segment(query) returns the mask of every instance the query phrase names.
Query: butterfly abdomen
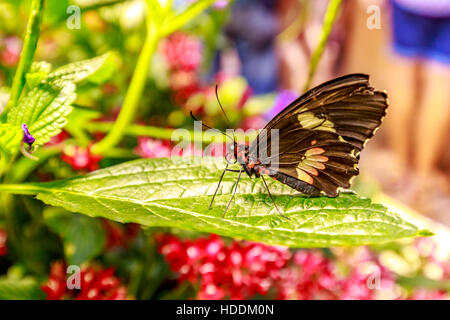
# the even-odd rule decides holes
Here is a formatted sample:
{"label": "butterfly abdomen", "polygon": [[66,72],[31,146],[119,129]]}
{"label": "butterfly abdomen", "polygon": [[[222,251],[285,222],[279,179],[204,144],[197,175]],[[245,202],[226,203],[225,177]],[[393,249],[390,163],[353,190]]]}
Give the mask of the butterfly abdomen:
{"label": "butterfly abdomen", "polygon": [[270,175],[273,178],[304,194],[310,195],[313,196],[319,196],[320,194],[320,190],[312,185],[300,180],[294,178],[288,175],[278,172],[275,173]]}

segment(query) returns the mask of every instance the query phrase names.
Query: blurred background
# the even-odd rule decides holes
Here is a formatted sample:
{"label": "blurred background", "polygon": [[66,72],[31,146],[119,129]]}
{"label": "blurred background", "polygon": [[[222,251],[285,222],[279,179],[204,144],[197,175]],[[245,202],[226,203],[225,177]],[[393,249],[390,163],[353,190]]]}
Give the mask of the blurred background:
{"label": "blurred background", "polygon": [[[415,214],[431,219],[443,226],[450,226],[450,126],[450,0],[343,0],[314,76],[309,87],[348,73],[367,73],[374,88],[387,90],[390,104],[384,123],[361,155],[361,173],[354,187],[361,195],[393,199]],[[223,129],[227,127],[214,95],[214,85],[219,84],[221,101],[233,126],[245,129],[259,129],[283,108],[306,90],[311,58],[320,42],[324,20],[329,0],[217,0],[208,10],[160,42],[152,60],[144,95],[139,103],[138,125],[164,128],[192,128],[191,111],[211,126]],[[92,156],[87,146],[103,137],[108,130],[99,130],[91,120],[112,121],[117,117],[145,37],[145,2],[140,0],[117,1],[111,0],[47,0],[35,61],[45,60],[56,66],[113,51],[111,77],[98,85],[88,84],[81,88],[76,103],[76,116],[87,121],[78,125],[87,131],[83,133],[69,127],[51,143],[55,144],[68,141],[62,152],[35,169],[29,179],[41,181],[63,178],[114,164],[130,158],[168,156],[174,146],[170,140],[155,139],[151,134],[126,137],[122,146],[130,151],[115,157]],[[0,106],[7,101],[8,89],[19,60],[30,1],[2,0],[0,4]],[[424,244],[417,242],[398,247],[370,249],[372,254],[362,253],[364,262],[375,258],[378,267],[403,277],[395,278],[386,275],[385,284],[401,278],[409,289],[418,283],[407,281],[417,275],[445,283],[448,272],[448,257],[440,257],[438,268],[434,257],[432,266],[425,270],[425,265],[413,264],[417,269],[404,271],[415,257],[420,260],[431,252],[423,253]],[[133,256],[125,249],[136,236],[136,226],[122,226],[105,220],[102,224],[109,247],[120,246],[122,251],[105,254],[99,258],[102,264],[114,266],[124,278],[129,279],[132,266],[124,267],[117,259],[128,252],[127,261],[142,269],[137,253],[146,242],[138,243]],[[184,242],[183,234],[173,238],[159,234],[146,246],[164,254],[173,270],[180,272],[184,262],[175,260],[182,250],[194,245],[202,251],[212,243],[244,255],[253,250],[273,250],[265,247],[257,249],[232,244],[230,248],[217,238]],[[157,283],[151,288],[132,277],[130,293],[140,298],[161,297],[161,291],[170,297],[187,297],[190,289],[174,285],[178,281],[172,276],[162,290]],[[311,251],[290,256],[280,251],[275,251],[284,259],[305,267],[317,262],[323,275],[331,272],[324,266],[327,253]],[[285,278],[298,283],[301,289],[282,287],[280,298],[308,298],[321,296],[299,279]],[[447,291],[440,288],[429,295],[423,291],[399,291],[387,298],[406,298],[447,297]],[[196,297],[223,298],[225,292],[207,286],[218,279],[201,285]],[[340,294],[327,292],[324,297],[346,298],[343,288],[368,279],[356,276],[340,287]],[[234,297],[245,298],[266,292],[264,288],[246,288]],[[181,12],[196,0],[175,0],[172,5],[174,12]],[[57,253],[51,252],[40,268],[32,265],[31,270],[44,273]],[[50,279],[61,279],[62,261],[52,265]],[[155,262],[146,261],[156,275],[166,268]],[[347,263],[352,261],[347,252],[333,252]],[[30,266],[22,262],[16,272],[28,273]],[[49,281],[45,289],[57,298],[60,291],[56,292]],[[191,270],[182,280],[192,279],[200,275]],[[378,254],[384,250],[389,253],[380,264]],[[373,298],[370,294],[355,297],[348,293],[348,298]],[[447,243],[440,243],[444,247],[449,250]],[[86,116],[86,109],[94,112]]]}

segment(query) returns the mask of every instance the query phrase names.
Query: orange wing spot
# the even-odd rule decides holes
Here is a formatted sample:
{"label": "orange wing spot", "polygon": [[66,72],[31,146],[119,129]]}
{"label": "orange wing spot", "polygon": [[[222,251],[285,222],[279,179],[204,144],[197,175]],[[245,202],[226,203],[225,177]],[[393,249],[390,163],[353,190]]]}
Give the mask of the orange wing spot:
{"label": "orange wing spot", "polygon": [[310,160],[309,158],[303,161],[302,162],[300,168],[303,169],[303,166],[308,166],[321,170],[323,170],[327,167],[321,162],[316,161],[314,160]]}
{"label": "orange wing spot", "polygon": [[330,159],[328,157],[324,156],[317,155],[313,155],[313,156],[308,157],[308,161],[309,160],[320,162],[326,162]]}
{"label": "orange wing spot", "polygon": [[271,177],[274,179],[272,180],[277,180],[277,178],[275,177]]}
{"label": "orange wing spot", "polygon": [[311,145],[315,145],[317,143],[317,139],[316,141],[315,139],[311,141]]}
{"label": "orange wing spot", "polygon": [[298,179],[303,181],[309,184],[312,184],[313,182],[313,178],[308,174],[304,171],[299,169],[300,170],[297,170],[298,175]]}
{"label": "orange wing spot", "polygon": [[306,171],[306,172],[315,176],[318,176],[319,173],[315,168],[305,165],[300,168],[305,171]]}
{"label": "orange wing spot", "polygon": [[326,151],[322,148],[317,147],[315,148],[308,149],[305,153],[305,156],[308,157],[324,153]]}
{"label": "orange wing spot", "polygon": [[253,169],[255,165],[254,163],[249,163],[248,167],[251,169]]}

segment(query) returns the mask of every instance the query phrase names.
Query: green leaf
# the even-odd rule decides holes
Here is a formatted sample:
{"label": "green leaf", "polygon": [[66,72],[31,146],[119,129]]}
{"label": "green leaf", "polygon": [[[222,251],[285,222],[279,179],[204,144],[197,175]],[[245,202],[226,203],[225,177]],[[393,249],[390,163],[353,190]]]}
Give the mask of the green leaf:
{"label": "green leaf", "polygon": [[107,53],[94,58],[67,64],[57,69],[49,74],[46,80],[50,82],[69,81],[74,83],[78,83],[86,79],[90,80],[91,75],[94,83],[98,83],[102,81],[107,77],[111,75],[114,70],[113,67],[112,53]]}
{"label": "green leaf", "polygon": [[41,290],[38,282],[32,278],[15,279],[11,279],[6,277],[0,277],[0,300],[36,300],[45,299],[45,293]]}
{"label": "green leaf", "polygon": [[42,62],[34,62],[31,67],[29,72],[26,75],[26,82],[29,89],[31,89],[39,85],[41,82],[43,80],[48,76],[51,70],[51,64],[44,61],[40,61]]}
{"label": "green leaf", "polygon": [[63,240],[64,251],[67,261],[71,264],[79,265],[88,260],[97,256],[103,249],[105,242],[105,233],[101,225],[99,220],[90,218],[86,216],[71,213],[59,208],[46,208],[44,212],[44,220],[51,229],[60,235]]}
{"label": "green leaf", "polygon": [[19,103],[11,108],[8,114],[8,123],[17,126],[24,124],[28,126],[30,132],[36,140],[35,145],[41,145],[49,141],[51,137],[58,134],[67,122],[66,117],[72,110],[71,103],[76,99],[75,90],[75,85],[69,81],[61,82],[57,85],[53,85],[49,83],[42,82],[35,88],[29,91],[27,95],[20,99]]}
{"label": "green leaf", "polygon": [[102,65],[95,71],[90,75],[87,78],[88,81],[98,85],[103,83],[109,80],[113,76],[117,69],[117,54],[113,52],[110,52],[100,57],[98,57],[100,60],[104,58],[104,61]]}
{"label": "green leaf", "polygon": [[14,154],[19,150],[21,142],[23,138],[23,132],[20,126],[17,126],[6,123],[0,123],[0,152],[3,153],[10,154],[10,155]]}
{"label": "green leaf", "polygon": [[13,186],[3,185],[2,190],[15,190],[20,193],[37,193],[37,198],[48,204],[62,207],[70,211],[83,213],[93,217],[102,217],[121,222],[133,222],[148,226],[164,226],[211,233],[238,238],[294,247],[322,247],[371,244],[408,237],[414,237],[426,234],[378,204],[372,204],[369,199],[362,199],[353,194],[342,194],[335,198],[320,197],[312,198],[300,195],[290,188],[276,181],[270,181],[269,186],[279,207],[290,220],[281,217],[276,211],[260,180],[243,177],[239,185],[238,192],[225,218],[221,218],[236,180],[236,173],[226,173],[212,209],[208,211],[208,206],[224,166],[222,160],[207,158],[173,158],[137,160],[94,172],[88,175],[51,183]]}
{"label": "green leaf", "polygon": [[92,77],[92,82],[96,83],[100,83],[112,75],[115,67],[112,54],[106,53],[107,54],[90,59],[68,64],[50,72],[51,65],[45,62],[34,63],[30,71],[26,76],[29,89],[28,93],[23,97],[19,101],[16,105],[12,106],[7,115],[7,122],[15,126],[20,126],[25,123],[28,127],[30,132],[36,140],[35,145],[41,145],[49,141],[51,137],[57,135],[67,123],[67,115],[71,113],[72,109],[71,104],[76,98],[75,90],[76,88],[75,84]]}

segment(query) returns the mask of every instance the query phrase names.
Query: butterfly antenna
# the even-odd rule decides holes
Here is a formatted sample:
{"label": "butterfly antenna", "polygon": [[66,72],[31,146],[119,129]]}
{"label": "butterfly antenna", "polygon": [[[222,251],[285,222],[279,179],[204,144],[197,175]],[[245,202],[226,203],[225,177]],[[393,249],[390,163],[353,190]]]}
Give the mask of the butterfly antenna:
{"label": "butterfly antenna", "polygon": [[[220,101],[218,94],[218,85],[216,84],[215,88],[215,92],[216,98],[221,109],[225,117],[229,127],[231,128],[231,123],[228,117],[227,116],[225,111]],[[235,136],[233,131],[233,141],[235,141]]]}
{"label": "butterfly antenna", "polygon": [[[234,140],[234,137],[232,137],[226,133],[216,128],[213,128],[207,125],[202,122],[201,122],[203,127],[219,132],[224,135],[233,140]],[[190,115],[193,120],[196,121],[200,121],[194,116],[192,111],[190,111]]]}

